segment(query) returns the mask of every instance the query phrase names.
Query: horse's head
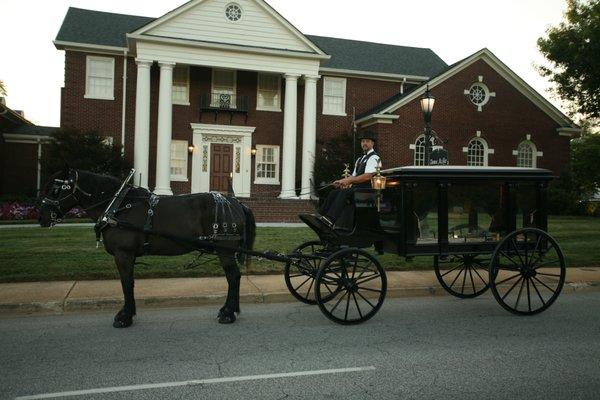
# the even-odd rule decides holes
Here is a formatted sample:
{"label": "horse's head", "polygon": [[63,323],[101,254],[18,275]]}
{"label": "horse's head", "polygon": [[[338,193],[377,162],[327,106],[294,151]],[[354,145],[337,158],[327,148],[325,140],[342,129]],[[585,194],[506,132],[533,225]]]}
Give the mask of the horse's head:
{"label": "horse's head", "polygon": [[39,222],[41,227],[50,227],[62,221],[65,214],[79,203],[78,193],[78,171],[66,166],[63,171],[53,174],[40,196],[42,198],[39,208]]}

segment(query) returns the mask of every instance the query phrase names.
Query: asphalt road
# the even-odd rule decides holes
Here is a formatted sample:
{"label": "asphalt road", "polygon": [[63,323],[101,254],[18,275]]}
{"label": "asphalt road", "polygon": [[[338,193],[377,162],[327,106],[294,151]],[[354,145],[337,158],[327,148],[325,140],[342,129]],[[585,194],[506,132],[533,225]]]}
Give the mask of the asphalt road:
{"label": "asphalt road", "polygon": [[[600,292],[564,294],[546,313],[533,317],[517,317],[506,312],[490,297],[463,301],[449,297],[400,299],[388,299],[379,313],[371,321],[357,326],[339,326],[327,320],[316,307],[298,303],[245,305],[237,322],[226,327],[215,321],[217,307],[155,310],[141,310],[132,328],[118,330],[111,327],[112,313],[94,313],[0,318],[0,398],[34,395],[48,396],[57,392],[88,390],[70,399],[438,399],[442,398],[479,399],[599,399],[600,392]],[[164,384],[160,387],[140,386],[148,384]],[[97,393],[108,388],[110,393]]]}

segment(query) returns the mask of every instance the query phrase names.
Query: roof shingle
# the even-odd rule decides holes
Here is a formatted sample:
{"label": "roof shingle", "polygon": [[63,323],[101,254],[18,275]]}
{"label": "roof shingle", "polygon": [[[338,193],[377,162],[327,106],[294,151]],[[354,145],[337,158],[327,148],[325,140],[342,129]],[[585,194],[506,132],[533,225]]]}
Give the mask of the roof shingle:
{"label": "roof shingle", "polygon": [[[322,63],[323,67],[348,70],[416,76],[431,76],[436,74],[447,67],[446,63],[430,49],[400,46],[326,37],[310,35],[305,36],[332,58]],[[56,37],[57,41],[120,47],[127,47],[126,34],[135,30],[155,20],[156,18],[119,14],[70,7]]]}

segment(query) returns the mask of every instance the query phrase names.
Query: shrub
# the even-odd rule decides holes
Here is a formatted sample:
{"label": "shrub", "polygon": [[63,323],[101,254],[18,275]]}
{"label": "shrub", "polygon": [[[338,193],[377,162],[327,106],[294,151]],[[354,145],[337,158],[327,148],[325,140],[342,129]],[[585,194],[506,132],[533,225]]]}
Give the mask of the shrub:
{"label": "shrub", "polygon": [[121,152],[121,146],[106,144],[106,137],[102,136],[96,132],[92,131],[83,133],[74,129],[62,129],[54,133],[53,137],[53,141],[49,143],[46,151],[45,170],[51,174],[58,171],[62,170],[66,163],[70,168],[82,169],[97,173],[106,174],[121,178],[127,174],[130,166],[123,158]]}

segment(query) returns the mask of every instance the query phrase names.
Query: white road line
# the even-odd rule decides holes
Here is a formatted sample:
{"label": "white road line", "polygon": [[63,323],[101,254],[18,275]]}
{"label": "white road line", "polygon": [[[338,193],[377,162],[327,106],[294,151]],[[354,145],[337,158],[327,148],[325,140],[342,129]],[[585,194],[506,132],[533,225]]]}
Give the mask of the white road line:
{"label": "white road line", "polygon": [[173,382],[112,387],[90,389],[86,390],[68,391],[24,396],[15,398],[15,400],[25,400],[42,399],[77,396],[106,393],[142,390],[172,387],[231,382],[271,379],[291,377],[345,373],[367,371],[372,371],[376,369],[373,365],[365,367],[361,367],[334,369],[306,371],[259,375],[219,378]]}

